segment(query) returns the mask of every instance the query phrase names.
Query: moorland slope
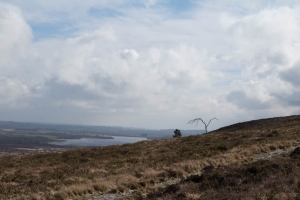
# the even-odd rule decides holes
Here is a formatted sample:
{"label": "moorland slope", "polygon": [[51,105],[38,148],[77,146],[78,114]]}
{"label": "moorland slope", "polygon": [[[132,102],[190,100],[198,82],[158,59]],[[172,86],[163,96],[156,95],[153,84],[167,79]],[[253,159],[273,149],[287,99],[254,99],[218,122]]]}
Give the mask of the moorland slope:
{"label": "moorland slope", "polygon": [[[225,199],[236,193],[231,191],[242,191],[255,185],[256,177],[260,180],[265,180],[275,175],[277,164],[280,176],[288,171],[284,163],[289,163],[288,158],[280,158],[281,160],[257,161],[263,164],[253,163],[255,157],[259,154],[282,149],[288,149],[299,145],[300,137],[300,116],[285,117],[257,120],[228,126],[206,134],[172,139],[144,141],[133,144],[119,145],[104,147],[79,149],[56,153],[22,156],[12,156],[0,158],[0,199],[70,199],[83,198],[87,196],[123,192],[131,189],[136,191],[132,196],[123,198],[174,199],[203,199],[218,199],[216,194],[222,195]],[[270,188],[261,194],[252,192],[255,196],[243,196],[248,198],[265,197],[269,195],[274,195],[273,187],[276,191],[277,186],[264,181],[261,187]],[[175,178],[179,178],[184,181],[176,185],[170,186],[162,190],[157,187],[158,183],[164,182]],[[295,180],[285,179],[294,183],[290,185],[298,185],[298,165],[291,161],[292,166],[288,167],[291,171],[290,175],[296,177]],[[293,197],[297,197],[297,190],[293,192]],[[234,182],[236,176],[240,177],[239,181]],[[270,171],[264,169],[270,167],[275,169]],[[238,188],[241,183],[249,183]],[[252,179],[247,179],[249,175],[253,174]],[[190,187],[195,189],[190,190],[184,189]],[[195,188],[201,188],[197,193]],[[265,176],[259,176],[260,172]],[[219,180],[227,180],[223,182]]]}
{"label": "moorland slope", "polygon": [[256,120],[248,122],[240,123],[221,128],[212,134],[222,134],[225,140],[230,140],[236,144],[235,148],[241,149],[240,157],[248,150],[249,155],[256,155],[260,153],[264,155],[273,155],[270,151],[279,153],[275,156],[259,156],[259,160],[250,160],[250,162],[241,163],[237,165],[213,165],[204,167],[201,174],[191,175],[179,183],[167,187],[150,193],[144,197],[136,195],[136,199],[159,199],[163,200],[178,199],[260,199],[300,199],[300,149],[297,149],[291,153],[295,146],[299,146],[300,124],[300,116],[291,116],[268,119]]}

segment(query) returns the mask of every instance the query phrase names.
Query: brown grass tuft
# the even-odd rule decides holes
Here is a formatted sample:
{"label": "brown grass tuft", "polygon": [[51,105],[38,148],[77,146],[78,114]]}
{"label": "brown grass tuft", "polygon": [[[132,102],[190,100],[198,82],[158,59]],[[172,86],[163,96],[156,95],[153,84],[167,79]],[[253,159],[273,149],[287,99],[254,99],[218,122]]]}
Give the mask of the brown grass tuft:
{"label": "brown grass tuft", "polygon": [[109,189],[114,187],[114,184],[110,181],[97,181],[96,183],[92,184],[93,189],[98,192],[107,192],[108,190]]}

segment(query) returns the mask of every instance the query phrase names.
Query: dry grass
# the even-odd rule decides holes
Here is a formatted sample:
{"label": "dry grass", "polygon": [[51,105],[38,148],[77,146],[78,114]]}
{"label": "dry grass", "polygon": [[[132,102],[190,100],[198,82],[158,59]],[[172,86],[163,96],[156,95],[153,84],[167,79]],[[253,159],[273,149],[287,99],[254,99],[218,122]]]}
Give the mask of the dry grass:
{"label": "dry grass", "polygon": [[289,157],[280,157],[275,159],[269,160],[259,161],[255,163],[240,165],[242,166],[220,166],[214,169],[206,170],[200,175],[194,175],[189,177],[184,181],[178,184],[170,186],[164,189],[148,194],[146,199],[160,199],[164,200],[179,199],[250,199],[299,199],[300,195],[300,159],[292,159]]}
{"label": "dry grass", "polygon": [[187,193],[186,196],[187,199],[191,200],[195,200],[200,199],[201,195],[199,194],[191,193]]}
{"label": "dry grass", "polygon": [[0,199],[65,199],[94,194],[113,192],[120,192],[132,189],[147,191],[146,187],[151,187],[156,183],[177,177],[184,178],[191,174],[201,173],[206,166],[238,166],[252,161],[255,155],[280,149],[286,149],[299,144],[300,136],[300,116],[290,116],[290,117],[253,121],[229,126],[207,134],[186,137],[179,139],[172,139],[149,141],[144,141],[133,144],[120,145],[96,148],[89,148],[77,150],[72,150],[60,153],[53,153],[38,155],[22,156],[13,156],[0,158]]}

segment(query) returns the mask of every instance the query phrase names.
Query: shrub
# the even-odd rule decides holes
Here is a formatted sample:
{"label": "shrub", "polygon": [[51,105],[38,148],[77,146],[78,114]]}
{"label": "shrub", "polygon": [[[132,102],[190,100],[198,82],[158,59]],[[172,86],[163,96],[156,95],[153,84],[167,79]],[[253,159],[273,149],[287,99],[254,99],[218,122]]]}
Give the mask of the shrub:
{"label": "shrub", "polygon": [[174,132],[173,138],[181,138],[182,136],[181,131],[178,129],[177,128]]}

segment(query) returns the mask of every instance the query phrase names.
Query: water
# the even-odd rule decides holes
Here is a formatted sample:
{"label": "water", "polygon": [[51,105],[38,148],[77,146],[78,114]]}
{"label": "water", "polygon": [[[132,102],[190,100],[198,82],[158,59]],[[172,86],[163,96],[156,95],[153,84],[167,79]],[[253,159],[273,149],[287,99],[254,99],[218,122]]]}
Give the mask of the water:
{"label": "water", "polygon": [[83,147],[106,146],[120,144],[133,143],[145,140],[147,140],[147,138],[135,137],[127,137],[115,136],[111,136],[115,139],[106,139],[90,138],[72,139],[63,139],[62,141],[56,142],[51,142],[48,144],[57,145],[76,146]]}

